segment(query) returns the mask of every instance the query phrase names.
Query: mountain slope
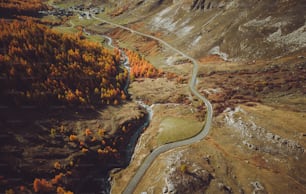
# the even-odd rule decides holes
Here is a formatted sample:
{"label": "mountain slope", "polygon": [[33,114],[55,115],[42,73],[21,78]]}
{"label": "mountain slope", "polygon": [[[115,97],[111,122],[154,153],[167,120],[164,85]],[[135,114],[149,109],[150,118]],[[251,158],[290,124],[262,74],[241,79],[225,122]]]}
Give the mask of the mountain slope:
{"label": "mountain slope", "polygon": [[[126,25],[139,31],[157,36],[182,51],[198,59],[201,63],[198,78],[198,90],[209,98],[214,107],[215,116],[211,132],[205,140],[193,145],[172,150],[159,156],[138,184],[135,193],[147,192],[162,193],[282,193],[290,192],[305,193],[305,136],[305,87],[306,79],[305,75],[306,61],[305,3],[297,0],[285,1],[242,1],[237,0],[229,1],[188,0],[164,1],[146,1],[118,1],[115,9],[128,5],[127,9],[117,16],[109,16],[109,20]],[[160,92],[137,91],[141,83],[134,82],[131,89],[134,95],[155,103],[152,123],[141,137],[130,166],[113,175],[112,192],[119,193],[134,174],[141,162],[156,145],[156,137],[163,132],[161,124],[173,107],[165,102],[161,105],[156,99]],[[188,78],[188,63],[178,55],[157,43],[152,46],[149,40],[111,26],[104,26],[102,30],[127,45],[141,52],[151,60],[153,64],[166,70],[173,71]]]}
{"label": "mountain slope", "polygon": [[306,39],[305,22],[306,17],[304,12],[306,5],[301,0],[287,1],[280,0],[276,1],[270,1],[214,0],[209,1],[200,0],[153,1],[145,1],[139,5],[139,1],[118,1],[117,7],[129,5],[129,8],[122,14],[114,18],[117,20],[131,18],[135,21],[141,20],[144,24],[143,29],[152,32],[161,32],[164,38],[183,50],[188,51],[192,55],[199,57],[212,53],[223,54],[223,58],[242,59],[252,59],[270,57],[279,57],[300,50],[305,50]]}

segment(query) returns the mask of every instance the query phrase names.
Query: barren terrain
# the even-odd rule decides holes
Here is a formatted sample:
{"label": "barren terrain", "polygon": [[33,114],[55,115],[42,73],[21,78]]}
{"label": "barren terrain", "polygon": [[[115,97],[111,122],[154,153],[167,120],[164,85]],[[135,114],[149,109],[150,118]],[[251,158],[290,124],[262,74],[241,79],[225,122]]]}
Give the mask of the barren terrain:
{"label": "barren terrain", "polygon": [[[95,7],[103,7],[104,11],[97,13],[95,17],[104,19],[162,39],[181,51],[195,58],[200,65],[196,83],[197,90],[212,103],[214,110],[213,124],[207,137],[201,141],[165,152],[156,158],[136,187],[134,193],[294,193],[301,194],[306,193],[306,158],[305,154],[306,142],[306,63],[305,4],[300,0],[278,1],[267,0],[255,2],[248,0],[172,0],[121,0],[89,1],[85,3],[80,1],[58,0],[50,3],[65,9],[78,5],[83,5],[85,12]],[[88,141],[83,129],[90,128],[94,137],[100,141],[99,129],[103,128],[103,134],[110,141],[121,135],[123,126],[129,126],[130,134],[143,123],[147,113],[134,102],[141,100],[152,108],[152,117],[148,126],[144,129],[138,140],[129,165],[125,168],[124,161],[108,159],[99,165],[110,164],[108,169],[114,168],[110,174],[110,182],[103,191],[121,194],[147,156],[155,149],[161,145],[192,137],[198,133],[205,122],[206,109],[203,103],[191,94],[188,85],[192,69],[192,63],[157,41],[102,22],[91,17],[76,13],[67,18],[65,23],[53,28],[73,34],[78,26],[86,29],[85,37],[106,45],[107,41],[101,35],[110,36],[118,47],[134,50],[164,72],[172,72],[175,78],[170,78],[165,75],[155,78],[137,78],[132,81],[128,89],[131,98],[129,102],[117,107],[108,106],[103,111],[72,113],[66,117],[57,116],[54,120],[44,118],[36,119],[45,122],[34,122],[35,131],[42,133],[38,136],[43,144],[39,147],[31,147],[31,134],[22,135],[21,126],[9,126],[8,130],[15,130],[15,136],[7,132],[2,150],[14,150],[7,160],[16,162],[10,168],[33,162],[38,164],[37,174],[23,174],[30,183],[36,175],[46,174],[57,160],[67,169],[74,169],[73,174],[78,178],[86,175],[88,180],[108,174],[85,166],[91,163],[77,144],[69,143],[69,134],[75,134],[79,140]],[[94,189],[99,189],[100,182],[91,184],[87,181],[71,182],[73,175],[66,185],[82,184],[74,191],[96,192],[82,189],[94,185]],[[80,169],[71,164],[71,159],[77,159]],[[89,151],[97,151],[94,144],[88,144]],[[94,168],[101,167],[96,165],[102,160],[97,157]],[[56,135],[49,141],[42,141],[51,135]],[[37,152],[44,148],[51,149],[40,152],[37,156]],[[56,174],[59,170],[53,169],[52,174]],[[66,145],[58,149],[57,144]],[[126,154],[121,146],[121,154]],[[19,148],[25,144],[27,149]],[[26,161],[20,163],[20,158]]]}
{"label": "barren terrain", "polygon": [[[237,26],[253,26],[253,32],[243,31],[252,39],[244,39],[250,42],[237,41],[238,36],[233,33],[216,30],[227,25],[220,25],[222,19],[217,16],[215,20],[202,27],[209,30],[209,26],[221,26],[213,29],[215,34],[224,36],[222,46],[203,52],[209,45],[219,43],[208,33],[194,41],[194,47],[190,47],[190,37],[196,34],[193,30],[187,30],[186,35],[180,35],[181,39],[171,33],[181,28],[173,26],[187,19],[185,17],[180,21],[171,10],[181,11],[178,5],[181,1],[162,4],[158,7],[165,10],[144,18],[148,23],[143,20],[128,25],[132,28],[161,37],[187,53],[197,56],[201,64],[198,82],[198,88],[213,104],[215,111],[215,119],[212,131],[204,141],[191,146],[178,149],[162,154],[153,164],[137,187],[135,193],[145,192],[152,193],[184,193],[188,192],[209,193],[281,193],[286,192],[305,193],[305,156],[304,152],[305,144],[305,72],[306,62],[305,58],[304,35],[299,36],[298,44],[293,48],[280,53],[279,48],[285,45],[293,44],[293,41],[282,41],[273,46],[262,44],[262,40],[257,39],[257,32],[266,28],[264,22],[258,19],[251,19],[252,15],[246,12],[246,18],[241,21],[235,21]],[[183,62],[179,56],[161,45],[119,29],[115,29],[110,33],[125,45],[136,48],[151,60],[153,64],[165,70],[170,70],[188,78],[188,62]],[[129,167],[113,175],[113,182],[112,189],[113,193],[121,192],[129,179],[127,174],[134,174],[141,162],[154,146],[154,140],[162,125],[162,120],[158,121],[158,117],[168,118],[159,111],[158,116],[154,115],[150,125],[140,138],[132,161]],[[149,82],[144,86],[136,81],[132,86],[133,96],[140,96],[147,93],[150,97],[150,103],[156,99],[159,103],[160,97],[167,94],[164,89],[161,95],[152,95],[153,90],[143,90],[147,85],[151,88],[157,88]],[[205,13],[198,12],[192,15],[188,13],[191,17],[204,17]],[[280,15],[271,15],[265,22],[270,23]],[[228,11],[223,11],[222,16],[234,13],[235,9]],[[179,86],[172,90],[174,94],[178,94]],[[264,39],[269,35],[261,34],[260,39]],[[195,24],[196,20],[192,19],[188,23]],[[173,95],[165,103],[172,102]],[[119,15],[114,21],[121,22]],[[232,39],[230,43],[226,40],[226,36]],[[201,48],[201,55],[196,48]],[[212,9],[207,15],[214,13]],[[165,81],[165,88],[169,88]],[[235,45],[240,42],[240,47]],[[159,16],[159,22],[155,22]]]}

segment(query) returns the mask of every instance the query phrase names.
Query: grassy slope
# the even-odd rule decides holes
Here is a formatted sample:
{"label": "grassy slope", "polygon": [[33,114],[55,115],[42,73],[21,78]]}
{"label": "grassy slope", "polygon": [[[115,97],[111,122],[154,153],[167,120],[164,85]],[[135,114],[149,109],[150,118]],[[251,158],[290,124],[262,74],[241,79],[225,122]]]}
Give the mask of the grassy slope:
{"label": "grassy slope", "polygon": [[196,134],[201,131],[201,129],[202,123],[200,122],[189,119],[185,119],[173,117],[166,117],[160,124],[159,129],[159,133],[157,137],[157,141],[159,145],[160,145],[181,140],[194,136]]}

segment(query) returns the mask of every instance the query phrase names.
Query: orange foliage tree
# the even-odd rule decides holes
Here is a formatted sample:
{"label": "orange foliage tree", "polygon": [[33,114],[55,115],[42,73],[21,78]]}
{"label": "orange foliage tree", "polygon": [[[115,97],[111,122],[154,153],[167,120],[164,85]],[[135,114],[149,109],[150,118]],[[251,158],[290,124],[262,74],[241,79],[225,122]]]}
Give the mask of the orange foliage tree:
{"label": "orange foliage tree", "polygon": [[33,183],[33,188],[35,192],[52,192],[50,191],[54,190],[52,183],[51,183],[45,179],[38,179],[36,178]]}
{"label": "orange foliage tree", "polygon": [[0,100],[9,102],[15,104],[25,103],[24,102],[42,105],[47,103],[90,104],[107,104],[107,102],[120,102],[126,98],[122,95],[126,80],[128,75],[125,69],[120,67],[120,58],[117,54],[106,49],[99,44],[83,40],[79,36],[71,35],[66,35],[50,30],[45,26],[34,22],[30,20],[23,22],[15,21],[11,22],[0,20],[0,70],[1,68],[0,77]]}
{"label": "orange foliage tree", "polygon": [[128,56],[131,68],[130,74],[131,72],[131,77],[136,78],[143,77],[150,78],[154,78],[160,76],[162,73],[162,71],[156,68],[146,60],[138,54],[137,53],[130,50],[125,50],[126,55]]}

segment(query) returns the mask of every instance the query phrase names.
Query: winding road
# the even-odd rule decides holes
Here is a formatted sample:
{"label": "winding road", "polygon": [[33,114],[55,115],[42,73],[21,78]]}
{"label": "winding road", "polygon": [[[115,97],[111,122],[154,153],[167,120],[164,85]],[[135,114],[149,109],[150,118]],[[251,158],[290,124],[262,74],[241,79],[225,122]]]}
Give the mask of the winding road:
{"label": "winding road", "polygon": [[126,194],[132,194],[135,189],[138,183],[147,170],[153,162],[160,154],[175,148],[191,144],[199,141],[206,137],[211,127],[213,113],[213,109],[211,103],[195,89],[196,79],[197,79],[198,67],[199,66],[196,60],[179,50],[175,48],[163,40],[158,38],[129,28],[118,24],[113,23],[109,21],[93,16],[93,18],[99,21],[109,24],[142,36],[153,39],[159,42],[172,50],[177,53],[190,60],[193,64],[192,77],[189,84],[189,88],[194,95],[204,102],[207,108],[206,121],[203,127],[202,126],[202,131],[195,136],[191,138],[184,140],[163,145],[153,150],[150,155],[146,157],[144,161],[128,184],[123,193]]}

